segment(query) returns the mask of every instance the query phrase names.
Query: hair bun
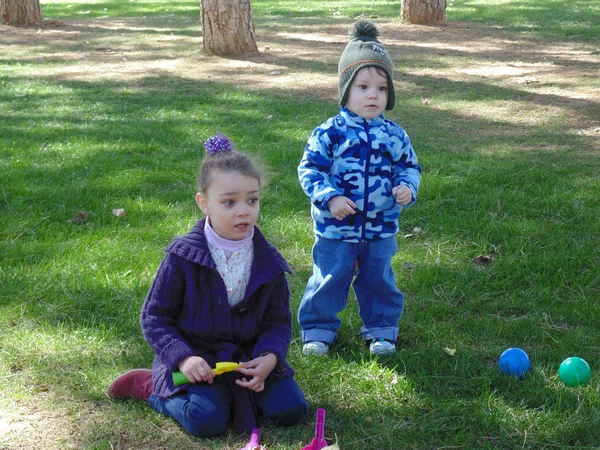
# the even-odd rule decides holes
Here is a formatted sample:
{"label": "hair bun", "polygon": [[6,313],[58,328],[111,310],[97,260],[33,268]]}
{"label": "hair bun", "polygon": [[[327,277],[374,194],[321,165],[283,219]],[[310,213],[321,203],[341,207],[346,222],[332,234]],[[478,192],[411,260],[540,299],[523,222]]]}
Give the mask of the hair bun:
{"label": "hair bun", "polygon": [[378,29],[374,23],[368,20],[358,20],[350,30],[349,35],[351,39],[355,39],[364,36],[373,38],[377,38],[380,34]]}
{"label": "hair bun", "polygon": [[227,137],[220,133],[217,133],[216,135],[206,140],[203,146],[208,154],[212,154],[220,152],[225,152],[232,151],[233,147],[231,143]]}

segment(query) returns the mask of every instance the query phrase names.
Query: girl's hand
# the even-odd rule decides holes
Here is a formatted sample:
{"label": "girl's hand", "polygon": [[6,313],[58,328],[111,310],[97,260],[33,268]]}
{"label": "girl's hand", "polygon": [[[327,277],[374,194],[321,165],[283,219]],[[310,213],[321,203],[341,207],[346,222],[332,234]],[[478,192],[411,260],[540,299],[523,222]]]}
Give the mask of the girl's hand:
{"label": "girl's hand", "polygon": [[[240,367],[235,370],[245,375],[242,379],[236,380],[236,383],[241,386],[249,389],[255,392],[260,392],[264,390],[264,382],[275,367],[277,363],[277,358],[274,353],[269,353],[247,362],[241,362]],[[250,377],[252,378],[246,378],[246,375]]]}
{"label": "girl's hand", "polygon": [[405,185],[398,185],[391,190],[395,198],[397,203],[403,206],[408,205],[412,200],[412,193],[410,189]]}
{"label": "girl's hand", "polygon": [[328,201],[328,206],[331,213],[337,220],[342,220],[349,215],[356,213],[356,205],[353,201],[348,198],[344,196],[337,196]]}
{"label": "girl's hand", "polygon": [[191,383],[207,382],[211,384],[215,376],[214,372],[207,362],[202,358],[198,356],[191,356],[181,361],[178,365],[183,375],[185,375]]}

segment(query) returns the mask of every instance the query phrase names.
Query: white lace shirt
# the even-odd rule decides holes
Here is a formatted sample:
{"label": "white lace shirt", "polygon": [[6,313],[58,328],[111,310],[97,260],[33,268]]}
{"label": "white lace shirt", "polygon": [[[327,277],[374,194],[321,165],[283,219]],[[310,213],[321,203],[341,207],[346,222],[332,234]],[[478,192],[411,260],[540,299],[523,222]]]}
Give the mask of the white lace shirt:
{"label": "white lace shirt", "polygon": [[222,249],[209,244],[209,250],[216,264],[219,273],[224,281],[227,292],[229,305],[233,306],[240,302],[244,297],[250,276],[252,262],[253,260],[253,242],[249,241],[245,246],[231,253],[231,257],[227,258],[225,251]]}

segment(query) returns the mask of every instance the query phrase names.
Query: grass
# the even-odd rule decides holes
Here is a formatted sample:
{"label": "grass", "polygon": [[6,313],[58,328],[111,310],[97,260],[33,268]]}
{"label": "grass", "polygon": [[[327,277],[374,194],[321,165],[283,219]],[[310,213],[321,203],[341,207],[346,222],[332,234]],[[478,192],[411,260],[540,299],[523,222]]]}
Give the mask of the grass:
{"label": "grass", "polygon": [[456,20],[476,21],[503,26],[508,25],[516,31],[524,33],[533,33],[548,38],[568,39],[573,38],[594,41],[598,35],[600,7],[596,1],[586,0],[574,2],[566,2],[562,0],[546,0],[542,2],[533,0],[523,0],[513,1],[503,0],[497,1],[475,0],[450,0],[448,9],[450,17]]}
{"label": "grass", "polygon": [[[577,39],[594,42],[600,32],[600,24],[597,19],[600,14],[600,5],[594,0],[579,0],[575,3],[564,0],[515,0],[448,0],[447,19],[453,21],[480,22],[494,26],[508,27],[517,32],[537,35],[554,39]],[[389,0],[354,1],[336,0],[320,2],[297,0],[262,0],[253,3],[254,17],[258,24],[279,19],[305,23],[316,23],[332,17],[341,18],[356,18],[362,15],[376,19],[395,17],[400,15],[400,2]],[[126,2],[117,0],[109,0],[88,2],[80,1],[41,1],[43,17],[63,20],[68,19],[133,17],[167,16],[172,17],[184,17],[196,19],[199,15],[198,3],[181,0],[167,3],[148,0],[130,0]]]}
{"label": "grass", "polygon": [[[330,358],[303,358],[296,324],[289,358],[312,408],[309,422],[290,428],[263,427],[264,443],[270,449],[298,449],[312,440],[315,408],[327,408],[326,438],[344,449],[499,449],[596,448],[600,439],[598,389],[600,321],[599,116],[598,49],[593,37],[599,35],[600,15],[596,2],[457,0],[449,4],[446,27],[415,27],[400,23],[398,1],[254,1],[253,6],[261,55],[225,60],[200,53],[197,2],[66,2],[54,0],[42,3],[43,17],[64,20],[65,27],[30,29],[0,27],[0,105],[0,448],[94,449],[155,448],[240,449],[248,437],[230,433],[219,439],[196,439],[185,434],[175,423],[134,402],[115,403],[104,394],[111,380],[126,369],[149,366],[153,355],[139,332],[138,314],[165,247],[175,235],[185,233],[200,216],[193,202],[195,173],[204,139],[219,130],[270,167],[272,181],[265,191],[260,227],[291,264],[292,307],[295,312],[311,269],[312,226],[307,201],[297,182],[296,167],[311,129],[337,111],[335,67],[349,26],[360,14],[375,18],[397,65],[398,106],[388,116],[402,125],[410,135],[424,170],[418,204],[404,212],[394,268],[407,302],[401,323],[400,350],[393,357],[373,359],[357,337],[361,324],[353,298],[342,315],[341,337]],[[594,373],[588,385],[569,389],[556,377],[560,361],[574,355],[588,360]],[[522,380],[505,377],[497,368],[497,357],[508,347],[523,347],[532,359],[532,369]],[[90,214],[87,223],[67,222],[81,210]],[[114,217],[112,208],[125,208],[127,217]],[[476,264],[480,256],[489,256],[490,264]]]}

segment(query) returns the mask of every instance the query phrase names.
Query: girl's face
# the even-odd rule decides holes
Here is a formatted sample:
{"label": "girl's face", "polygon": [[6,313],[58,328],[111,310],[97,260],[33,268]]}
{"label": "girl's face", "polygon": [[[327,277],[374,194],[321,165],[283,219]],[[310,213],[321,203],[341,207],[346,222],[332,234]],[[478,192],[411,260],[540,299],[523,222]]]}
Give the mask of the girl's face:
{"label": "girl's face", "polygon": [[211,181],[206,192],[196,194],[196,202],[205,215],[210,218],[211,227],[220,237],[230,240],[241,240],[251,232],[257,221],[259,213],[259,205],[260,189],[258,180],[234,171],[215,171],[211,176]]}
{"label": "girl's face", "polygon": [[367,119],[373,119],[383,113],[387,105],[388,95],[388,80],[386,75],[381,73],[384,70],[379,70],[375,67],[371,66],[359,70],[355,76],[349,87],[349,92],[346,104],[347,109],[361,117]]}

